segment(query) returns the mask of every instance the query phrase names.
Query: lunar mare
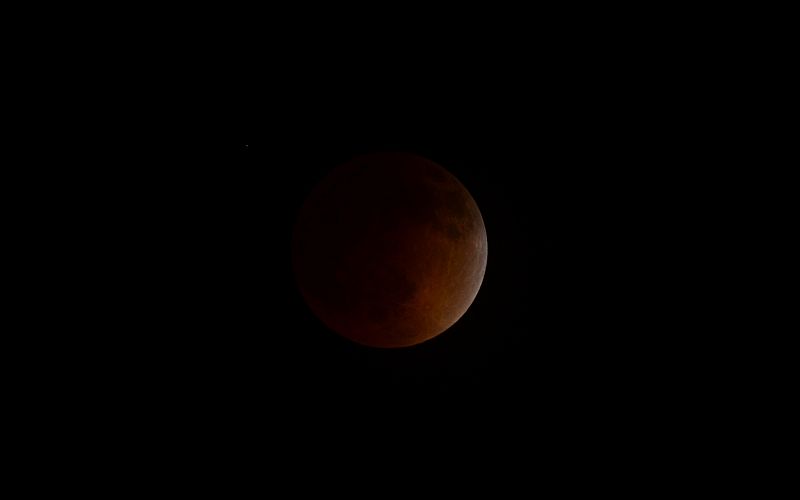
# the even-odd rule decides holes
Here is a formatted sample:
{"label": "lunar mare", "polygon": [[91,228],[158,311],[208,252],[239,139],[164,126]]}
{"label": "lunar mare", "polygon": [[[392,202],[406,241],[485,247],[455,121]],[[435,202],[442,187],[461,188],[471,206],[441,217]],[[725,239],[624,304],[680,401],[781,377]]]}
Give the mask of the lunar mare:
{"label": "lunar mare", "polygon": [[315,315],[332,330],[357,343],[375,347],[405,347],[429,340],[452,326],[469,308],[477,294],[484,276],[488,249],[484,223],[478,206],[466,188],[450,173],[436,163],[415,155],[403,153],[379,153],[356,157],[336,168],[312,190],[299,213],[292,240],[292,264],[299,290]]}

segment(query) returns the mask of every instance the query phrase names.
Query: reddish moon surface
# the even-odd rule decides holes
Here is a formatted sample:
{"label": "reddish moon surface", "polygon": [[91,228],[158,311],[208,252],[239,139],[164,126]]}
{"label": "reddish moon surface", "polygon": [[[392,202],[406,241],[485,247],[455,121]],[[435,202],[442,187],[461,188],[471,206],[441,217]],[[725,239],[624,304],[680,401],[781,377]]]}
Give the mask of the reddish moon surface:
{"label": "reddish moon surface", "polygon": [[386,348],[411,346],[435,337],[453,325],[467,310],[476,296],[483,280],[487,258],[487,238],[482,216],[476,203],[465,187],[451,174],[436,163],[415,155],[403,153],[379,153],[356,157],[336,168],[313,189],[301,209],[295,227],[292,244],[292,263],[298,287],[311,310],[330,329],[359,344]]}

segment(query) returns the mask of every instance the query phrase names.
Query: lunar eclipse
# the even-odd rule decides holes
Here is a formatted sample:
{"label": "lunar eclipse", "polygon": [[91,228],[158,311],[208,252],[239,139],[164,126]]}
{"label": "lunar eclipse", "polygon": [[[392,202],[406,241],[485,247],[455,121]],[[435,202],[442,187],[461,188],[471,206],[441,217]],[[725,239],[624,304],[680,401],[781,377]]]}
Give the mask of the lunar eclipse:
{"label": "lunar eclipse", "polygon": [[355,157],[332,170],[309,194],[298,215],[292,239],[292,264],[297,285],[308,306],[325,325],[342,336],[362,345],[384,348],[406,347],[424,342],[438,336],[462,317],[474,300],[482,283],[487,263],[487,235],[479,208],[467,189],[446,169],[430,160],[408,153],[376,153]]}

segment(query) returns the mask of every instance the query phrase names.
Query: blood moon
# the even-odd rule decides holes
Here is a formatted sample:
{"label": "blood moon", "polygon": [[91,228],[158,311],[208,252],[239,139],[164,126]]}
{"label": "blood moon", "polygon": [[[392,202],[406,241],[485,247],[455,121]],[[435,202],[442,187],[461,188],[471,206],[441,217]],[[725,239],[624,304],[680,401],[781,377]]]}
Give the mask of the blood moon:
{"label": "blood moon", "polygon": [[332,330],[357,343],[374,347],[406,347],[426,341],[445,331],[464,314],[475,298],[483,280],[487,259],[487,236],[479,208],[467,189],[449,172],[430,160],[408,153],[378,153],[356,157],[337,167],[312,190],[299,212],[292,239],[292,264],[299,290],[315,315]]}

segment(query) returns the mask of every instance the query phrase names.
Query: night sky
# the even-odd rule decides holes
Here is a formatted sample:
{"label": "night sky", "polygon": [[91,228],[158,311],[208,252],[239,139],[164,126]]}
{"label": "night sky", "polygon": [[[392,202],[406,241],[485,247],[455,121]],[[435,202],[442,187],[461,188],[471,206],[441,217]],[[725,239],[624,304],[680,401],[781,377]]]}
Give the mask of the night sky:
{"label": "night sky", "polygon": [[[747,190],[731,186],[765,165],[762,156],[743,158],[740,95],[742,49],[729,50],[724,36],[695,43],[681,26],[668,21],[659,33],[652,27],[664,13],[610,12],[618,27],[581,8],[565,4],[563,15],[499,11],[489,20],[480,5],[471,21],[456,19],[467,6],[452,7],[439,19],[425,12],[388,13],[373,19],[357,11],[340,23],[304,4],[293,24],[279,14],[237,10],[225,33],[212,10],[209,22],[193,22],[187,10],[164,22],[168,43],[151,36],[150,17],[124,35],[126,51],[91,35],[87,45],[108,51],[67,50],[63,71],[32,57],[32,64],[50,70],[39,92],[69,104],[49,114],[28,113],[60,140],[36,139],[55,153],[53,161],[30,153],[19,168],[32,176],[30,195],[18,210],[42,210],[44,223],[27,229],[46,238],[31,247],[35,263],[17,266],[24,273],[46,269],[28,283],[57,305],[34,302],[25,338],[32,346],[19,369],[12,380],[37,407],[34,434],[74,439],[53,462],[74,463],[79,450],[121,469],[111,457],[121,453],[135,462],[133,473],[156,467],[166,476],[182,466],[189,471],[230,468],[222,491],[249,475],[267,492],[284,471],[300,471],[303,481],[283,478],[293,492],[307,485],[328,487],[313,471],[340,465],[343,481],[367,475],[365,463],[403,483],[406,478],[439,474],[451,461],[463,460],[450,484],[470,485],[491,463],[517,463],[520,479],[551,477],[556,491],[575,483],[599,491],[586,475],[611,469],[623,479],[657,468],[641,458],[677,450],[666,475],[690,460],[705,461],[699,447],[736,446],[737,429],[718,431],[738,409],[713,412],[725,397],[743,407],[740,389],[754,386],[748,350],[762,329],[720,326],[743,315],[718,289],[736,295],[743,282],[731,248],[754,243],[739,230],[741,220],[760,224]],[[474,197],[485,223],[489,251],[483,284],[470,308],[451,328],[428,342],[402,349],[377,349],[354,344],[330,330],[310,312],[293,279],[290,254],[293,224],[306,195],[329,171],[357,154],[406,151],[429,159],[451,172]],[[699,39],[724,22],[717,14],[698,24]],[[725,52],[736,71],[712,79]],[[710,245],[726,224],[732,229],[731,245]],[[397,484],[389,481],[369,496],[381,498]],[[49,459],[49,450],[31,445],[28,450]],[[118,20],[110,17],[101,23],[115,32]],[[615,453],[627,459],[622,466],[608,459]],[[103,475],[87,466],[80,477]],[[87,70],[72,64],[87,56]],[[704,440],[717,429],[718,443]]]}
{"label": "night sky", "polygon": [[[616,61],[585,45],[572,53],[566,46],[529,60],[520,53],[468,63],[460,70],[432,55],[424,64],[387,54],[356,69],[322,56],[330,65],[305,62],[296,72],[290,62],[270,59],[259,65],[244,57],[219,70],[220,86],[184,87],[185,95],[154,128],[142,132],[143,144],[157,142],[121,169],[120,183],[130,196],[123,228],[124,274],[130,282],[125,312],[106,311],[120,333],[90,347],[118,377],[110,377],[108,393],[137,395],[139,411],[176,416],[176,425],[230,432],[246,441],[254,431],[277,436],[298,423],[315,437],[354,436],[367,427],[381,437],[388,427],[453,433],[458,428],[493,441],[495,433],[530,434],[557,449],[561,442],[611,438],[618,433],[654,425],[655,418],[680,421],[674,401],[706,402],[713,380],[704,363],[714,348],[714,337],[700,336],[685,312],[703,308],[702,291],[686,282],[684,266],[696,240],[679,227],[700,161],[693,147],[702,139],[702,117],[687,122],[680,87],[660,77],[657,66],[631,65],[637,54]],[[384,350],[355,345],[329,330],[310,312],[295,285],[290,266],[290,242],[295,217],[308,192],[335,166],[357,154],[380,151],[410,152],[429,158],[453,173],[471,193],[483,214],[488,240],[488,261],[483,283],[473,305],[455,325],[435,339],[411,348]]]}
{"label": "night sky", "polygon": [[[664,289],[654,285],[670,268],[669,262],[652,258],[654,246],[660,244],[651,229],[661,223],[649,200],[661,195],[658,177],[669,163],[661,139],[638,118],[643,109],[615,100],[612,87],[604,100],[558,81],[541,84],[535,100],[520,88],[496,86],[470,103],[436,91],[399,94],[398,85],[382,91],[312,96],[286,88],[269,98],[233,101],[218,125],[167,178],[171,218],[158,224],[167,244],[159,262],[179,292],[167,301],[174,324],[155,340],[164,346],[160,369],[189,390],[187,397],[252,418],[293,415],[292,408],[309,407],[314,412],[356,414],[368,408],[398,406],[409,412],[469,408],[480,413],[489,407],[497,419],[521,413],[561,425],[590,411],[602,417],[604,409],[647,405],[652,393],[669,382],[670,372],[660,370],[675,351],[676,336],[668,337],[669,319],[655,309],[663,305]],[[452,328],[433,340],[411,348],[385,351],[356,345],[336,335],[312,315],[295,286],[290,268],[290,238],[297,211],[312,187],[332,168],[356,154],[377,151],[407,151],[432,159],[453,173],[471,192],[484,216],[489,248],[486,276],[474,304]]]}

